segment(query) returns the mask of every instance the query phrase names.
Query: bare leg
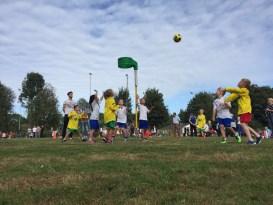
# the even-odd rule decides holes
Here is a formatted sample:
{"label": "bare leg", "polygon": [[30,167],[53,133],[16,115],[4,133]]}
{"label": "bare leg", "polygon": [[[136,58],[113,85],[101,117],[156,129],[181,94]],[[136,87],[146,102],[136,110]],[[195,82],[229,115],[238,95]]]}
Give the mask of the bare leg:
{"label": "bare leg", "polygon": [[246,123],[241,123],[241,127],[243,128],[244,132],[246,135],[249,141],[254,141],[251,135],[251,133],[249,127]]}
{"label": "bare leg", "polygon": [[259,138],[260,137],[259,133],[257,133],[254,129],[249,126],[248,127],[251,133],[255,135],[256,138]]}
{"label": "bare leg", "polygon": [[228,140],[227,139],[224,125],[220,125],[220,131],[224,141]]}

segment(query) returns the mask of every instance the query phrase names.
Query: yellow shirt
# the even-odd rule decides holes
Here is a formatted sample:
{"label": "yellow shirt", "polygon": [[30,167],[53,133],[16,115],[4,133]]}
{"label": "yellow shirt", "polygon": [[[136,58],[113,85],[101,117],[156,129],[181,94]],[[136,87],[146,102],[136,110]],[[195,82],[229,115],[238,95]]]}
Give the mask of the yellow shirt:
{"label": "yellow shirt", "polygon": [[238,99],[237,104],[238,102],[238,115],[244,114],[247,113],[251,113],[252,111],[251,103],[251,99],[249,95],[249,90],[246,88],[232,88],[228,87],[227,89],[226,87],[226,91],[231,93],[225,100],[225,102],[231,102],[237,99]]}
{"label": "yellow shirt", "polygon": [[88,114],[86,112],[82,112],[80,116],[81,116],[81,121],[88,121]]}
{"label": "yellow shirt", "polygon": [[104,118],[104,123],[107,123],[112,121],[116,121],[116,116],[115,112],[119,107],[116,103],[113,97],[110,97],[105,100]]}
{"label": "yellow shirt", "polygon": [[68,127],[66,128],[71,129],[78,129],[79,121],[81,117],[80,114],[73,110],[74,111],[71,111],[68,115],[69,120]]}
{"label": "yellow shirt", "polygon": [[205,126],[206,122],[206,118],[204,114],[199,114],[197,117],[197,128],[203,129]]}

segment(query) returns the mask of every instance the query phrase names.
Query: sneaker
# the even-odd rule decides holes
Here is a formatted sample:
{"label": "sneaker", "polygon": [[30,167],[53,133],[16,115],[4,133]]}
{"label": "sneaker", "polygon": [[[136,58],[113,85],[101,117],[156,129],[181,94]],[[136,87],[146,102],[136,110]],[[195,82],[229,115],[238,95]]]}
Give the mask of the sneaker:
{"label": "sneaker", "polygon": [[227,140],[223,140],[219,143],[223,144],[227,144]]}
{"label": "sneaker", "polygon": [[261,144],[262,140],[262,137],[261,136],[256,139],[256,144]]}
{"label": "sneaker", "polygon": [[237,143],[241,143],[242,141],[241,136],[237,135],[236,137],[235,135]]}
{"label": "sneaker", "polygon": [[250,140],[246,143],[249,144],[255,145],[257,143],[254,141],[250,141]]}

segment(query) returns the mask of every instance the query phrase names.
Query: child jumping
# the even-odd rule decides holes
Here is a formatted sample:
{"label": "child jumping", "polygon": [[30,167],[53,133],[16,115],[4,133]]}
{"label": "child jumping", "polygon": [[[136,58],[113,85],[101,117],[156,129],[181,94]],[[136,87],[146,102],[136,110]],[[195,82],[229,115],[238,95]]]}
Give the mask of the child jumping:
{"label": "child jumping", "polygon": [[104,122],[107,128],[107,133],[105,138],[103,138],[104,142],[107,143],[112,143],[113,139],[113,136],[115,136],[116,118],[116,111],[118,110],[119,106],[117,105],[116,104],[114,97],[114,93],[112,89],[109,89],[104,92],[105,103],[104,114]]}
{"label": "child jumping", "polygon": [[121,98],[118,103],[119,105],[119,107],[117,111],[116,110],[117,118],[117,130],[122,133],[123,136],[125,141],[126,142],[128,138],[127,123],[127,109],[125,105],[124,107],[124,102]]}
{"label": "child jumping", "polygon": [[228,128],[234,135],[235,136],[238,143],[241,143],[241,138],[237,132],[231,127],[232,117],[233,117],[229,110],[231,107],[231,102],[225,103],[224,98],[225,92],[222,88],[218,88],[216,92],[217,99],[214,100],[213,104],[213,108],[212,121],[216,121],[219,126],[221,135],[222,135],[223,139],[221,143],[224,144],[228,143],[227,142],[227,138],[226,135],[225,128]]}
{"label": "child jumping", "polygon": [[78,105],[74,105],[74,110],[70,112],[69,112],[68,116],[69,122],[68,121],[67,131],[65,136],[62,140],[63,142],[67,141],[67,137],[70,136],[75,133],[78,132],[79,125],[79,121],[81,117],[80,112],[79,106]]}
{"label": "child jumping", "polygon": [[[241,79],[238,84],[238,87],[235,88],[229,87],[222,90],[231,93],[225,100],[226,104],[233,101],[237,99],[238,107],[238,113],[240,121],[240,124],[246,135],[248,139],[248,144],[260,144],[262,139],[260,135],[252,128],[249,125],[250,121],[251,123],[252,118],[251,111],[252,113],[251,99],[249,95],[249,90],[251,83],[249,79]],[[256,143],[253,138],[251,134],[255,135],[256,137]]]}
{"label": "child jumping", "polygon": [[202,135],[200,136],[204,138],[206,137],[205,133],[206,119],[205,115],[204,114],[204,110],[202,109],[199,110],[199,115],[197,117],[197,131]]}
{"label": "child jumping", "polygon": [[100,105],[103,98],[103,96],[99,99],[97,90],[95,90],[95,94],[90,96],[89,103],[91,110],[91,112],[89,124],[90,125],[89,138],[88,142],[89,144],[93,144],[97,141],[95,139],[99,134],[100,128],[99,123],[100,109]]}

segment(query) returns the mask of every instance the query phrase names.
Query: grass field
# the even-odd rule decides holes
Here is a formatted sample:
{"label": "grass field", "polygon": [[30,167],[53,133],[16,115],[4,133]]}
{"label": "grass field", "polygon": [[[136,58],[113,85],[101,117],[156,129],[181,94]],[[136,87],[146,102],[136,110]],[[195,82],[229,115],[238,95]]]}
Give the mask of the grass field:
{"label": "grass field", "polygon": [[20,139],[8,140],[0,140],[0,204],[21,205],[25,204],[30,205],[71,204],[75,205],[92,204],[142,205],[157,204],[167,205],[184,204],[206,204],[210,205],[231,204],[255,205],[260,204],[273,204],[273,140],[268,140],[260,145],[251,145],[230,143],[226,145],[219,144],[219,138],[200,139],[194,138],[173,139],[168,137],[144,142],[133,139],[126,144],[121,140],[116,140],[114,145],[97,144],[93,145],[87,145],[75,139],[64,144],[47,139],[31,140]]}

